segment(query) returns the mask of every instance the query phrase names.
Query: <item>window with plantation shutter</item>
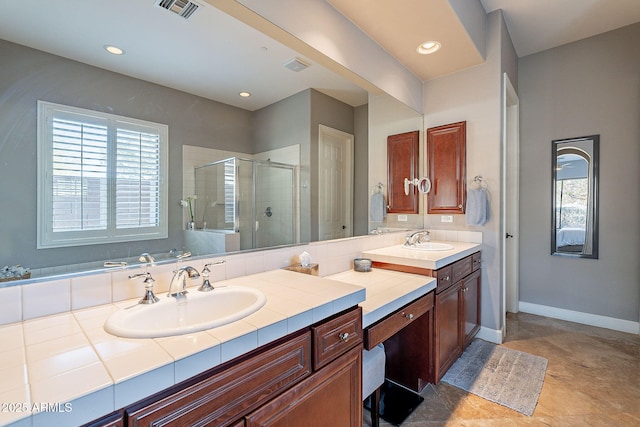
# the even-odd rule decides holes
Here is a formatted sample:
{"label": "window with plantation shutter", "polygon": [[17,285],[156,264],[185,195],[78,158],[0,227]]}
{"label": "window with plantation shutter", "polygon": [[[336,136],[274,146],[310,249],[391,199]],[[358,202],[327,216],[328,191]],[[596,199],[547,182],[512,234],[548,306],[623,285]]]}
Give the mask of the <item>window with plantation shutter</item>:
{"label": "window with plantation shutter", "polygon": [[167,193],[163,178],[166,174],[167,126],[103,113],[38,101],[38,248],[70,246],[163,238],[167,237]]}

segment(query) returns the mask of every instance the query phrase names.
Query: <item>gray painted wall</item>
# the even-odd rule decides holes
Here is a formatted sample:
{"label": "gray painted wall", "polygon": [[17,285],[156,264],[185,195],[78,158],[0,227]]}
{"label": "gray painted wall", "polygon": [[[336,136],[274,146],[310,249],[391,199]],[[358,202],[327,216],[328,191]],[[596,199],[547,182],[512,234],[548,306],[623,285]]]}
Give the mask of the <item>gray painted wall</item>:
{"label": "gray painted wall", "polygon": [[[633,321],[639,321],[640,293],[640,222],[637,217],[640,210],[640,58],[637,53],[640,23],[546,51],[520,58],[518,75],[521,119],[520,214],[520,301]],[[551,140],[600,133],[600,209],[599,260],[575,259],[550,255],[551,205]]]}
{"label": "gray painted wall", "polygon": [[[490,208],[489,221],[482,227],[466,226],[465,215],[454,215],[454,224],[442,223],[440,215],[425,215],[425,228],[434,229],[481,231],[483,235],[482,256],[482,326],[489,329],[499,331],[503,328],[502,316],[501,255],[503,250],[504,240],[500,233],[501,197],[501,140],[502,134],[501,109],[502,73],[508,71],[514,72],[512,63],[516,65],[515,54],[504,23],[502,12],[498,9],[487,16],[486,60],[483,64],[440,78],[425,82],[424,90],[425,108],[425,128],[467,120],[467,149],[467,186],[475,175],[481,175],[487,184],[490,195]],[[502,339],[496,335],[490,339]]]}
{"label": "gray painted wall", "polygon": [[[0,216],[0,265],[20,264],[33,268],[85,262],[97,259],[116,259],[145,252],[160,252],[182,247],[182,209],[178,203],[182,196],[182,144],[251,153],[251,113],[247,111],[171,89],[0,40]],[[41,250],[36,249],[36,100],[42,100],[167,124],[169,128],[169,238],[165,239],[127,243]]]}

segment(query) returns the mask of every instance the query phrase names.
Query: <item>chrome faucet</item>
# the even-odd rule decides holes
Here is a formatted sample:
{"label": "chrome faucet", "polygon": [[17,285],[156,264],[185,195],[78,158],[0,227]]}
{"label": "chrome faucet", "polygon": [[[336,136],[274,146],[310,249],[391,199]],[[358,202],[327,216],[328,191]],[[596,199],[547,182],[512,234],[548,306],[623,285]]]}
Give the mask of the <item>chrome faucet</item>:
{"label": "chrome faucet", "polygon": [[404,246],[413,247],[418,243],[426,242],[430,240],[429,236],[430,232],[427,230],[419,230],[407,235],[405,241]]}
{"label": "chrome faucet", "polygon": [[[177,298],[182,297],[187,293],[186,286],[186,281],[187,277],[191,279],[195,279],[200,277],[200,275],[196,269],[190,266],[185,266],[175,270],[174,269],[174,274],[171,280],[167,297],[172,296]],[[174,287],[177,289],[174,292]]]}

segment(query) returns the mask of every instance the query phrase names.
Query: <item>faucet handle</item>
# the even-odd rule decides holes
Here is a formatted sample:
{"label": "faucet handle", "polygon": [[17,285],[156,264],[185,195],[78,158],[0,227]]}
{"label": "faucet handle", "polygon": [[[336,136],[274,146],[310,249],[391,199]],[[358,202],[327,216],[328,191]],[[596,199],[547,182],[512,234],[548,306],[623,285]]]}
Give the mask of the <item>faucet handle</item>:
{"label": "faucet handle", "polygon": [[140,273],[129,275],[129,279],[140,277],[144,277],[143,282],[145,286],[145,295],[137,302],[140,304],[152,304],[158,302],[159,298],[156,297],[153,292],[153,284],[155,281],[151,276],[149,272]]}
{"label": "faucet handle", "polygon": [[201,275],[203,278],[203,282],[197,290],[203,292],[208,292],[213,290],[215,288],[211,284],[209,278],[209,274],[211,271],[209,268],[210,266],[225,263],[225,260],[215,262],[211,263],[206,263],[203,268]]}

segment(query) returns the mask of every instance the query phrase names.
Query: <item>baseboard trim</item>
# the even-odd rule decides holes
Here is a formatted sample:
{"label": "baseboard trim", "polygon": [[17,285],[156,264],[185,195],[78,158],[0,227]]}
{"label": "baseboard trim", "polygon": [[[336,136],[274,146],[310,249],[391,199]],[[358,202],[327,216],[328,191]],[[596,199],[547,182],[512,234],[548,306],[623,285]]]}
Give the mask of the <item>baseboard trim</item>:
{"label": "baseboard trim", "polygon": [[640,322],[636,322],[593,314],[574,311],[560,308],[529,303],[520,301],[518,306],[520,311],[527,313],[563,320],[624,332],[635,334],[640,334]]}
{"label": "baseboard trim", "polygon": [[487,328],[482,325],[475,338],[478,338],[490,342],[497,344],[502,344],[503,340],[503,329],[496,330]]}

